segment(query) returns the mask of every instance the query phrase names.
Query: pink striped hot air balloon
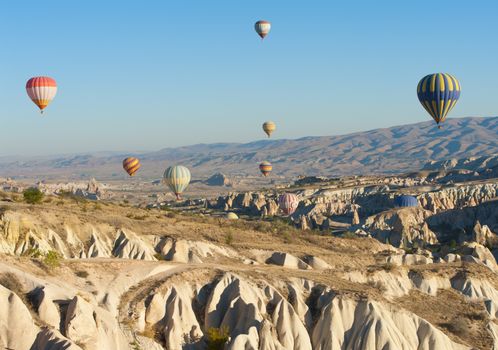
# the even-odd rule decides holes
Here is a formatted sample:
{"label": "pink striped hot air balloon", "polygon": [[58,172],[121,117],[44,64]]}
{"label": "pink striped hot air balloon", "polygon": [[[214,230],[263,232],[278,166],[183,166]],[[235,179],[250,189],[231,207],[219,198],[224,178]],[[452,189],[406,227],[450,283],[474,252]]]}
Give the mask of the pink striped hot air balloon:
{"label": "pink striped hot air balloon", "polygon": [[38,77],[34,77],[28,80],[26,84],[26,89],[27,93],[30,98],[39,108],[41,112],[45,109],[55,96],[57,92],[57,86],[56,81],[52,78],[44,76],[40,76]]}
{"label": "pink striped hot air balloon", "polygon": [[281,195],[280,195],[278,200],[279,206],[279,207],[285,215],[290,215],[294,213],[297,208],[299,204],[299,201],[298,196],[292,193],[285,193]]}

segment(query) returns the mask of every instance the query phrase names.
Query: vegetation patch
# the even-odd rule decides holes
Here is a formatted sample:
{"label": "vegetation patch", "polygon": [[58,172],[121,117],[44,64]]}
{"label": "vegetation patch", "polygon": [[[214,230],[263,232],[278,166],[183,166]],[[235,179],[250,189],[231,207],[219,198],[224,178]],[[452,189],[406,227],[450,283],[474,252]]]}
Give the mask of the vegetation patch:
{"label": "vegetation patch", "polygon": [[82,270],[77,270],[79,271],[75,271],[75,275],[78,277],[83,278],[87,278],[89,275],[90,274],[86,271]]}
{"label": "vegetation patch", "polygon": [[36,204],[41,203],[44,197],[44,194],[37,188],[32,187],[23,191],[23,197],[26,203],[31,204]]}
{"label": "vegetation patch", "polygon": [[208,329],[207,334],[207,350],[223,350],[229,338],[229,332],[228,327],[215,328],[213,327]]}
{"label": "vegetation patch", "polygon": [[54,251],[49,251],[45,256],[43,260],[43,264],[47,267],[51,269],[61,266],[60,265],[61,256],[58,252]]}

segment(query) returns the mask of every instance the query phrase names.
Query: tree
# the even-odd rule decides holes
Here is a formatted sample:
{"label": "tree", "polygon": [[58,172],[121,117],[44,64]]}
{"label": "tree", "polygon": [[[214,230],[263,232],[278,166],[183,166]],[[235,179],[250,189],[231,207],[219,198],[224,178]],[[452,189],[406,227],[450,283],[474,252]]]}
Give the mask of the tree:
{"label": "tree", "polygon": [[23,196],[25,201],[30,204],[34,204],[39,203],[43,200],[44,194],[37,188],[32,187],[27,189],[23,191]]}

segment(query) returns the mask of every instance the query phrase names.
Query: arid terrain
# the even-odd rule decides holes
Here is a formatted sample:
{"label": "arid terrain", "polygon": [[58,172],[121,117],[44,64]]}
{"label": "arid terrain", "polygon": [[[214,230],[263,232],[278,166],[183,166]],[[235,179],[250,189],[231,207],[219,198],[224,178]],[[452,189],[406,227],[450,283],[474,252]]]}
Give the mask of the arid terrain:
{"label": "arid terrain", "polygon": [[[7,349],[267,349],[498,349],[498,266],[494,257],[498,254],[498,157],[490,156],[427,163],[424,170],[386,176],[302,177],[293,182],[261,185],[250,191],[235,191],[222,181],[209,185],[204,178],[185,201],[176,202],[157,184],[142,191],[103,185],[94,180],[89,183],[37,183],[46,196],[37,204],[26,203],[22,193],[31,183],[14,180],[2,180],[0,211],[0,346]],[[297,194],[301,201],[295,213],[287,217],[278,210],[277,195],[285,191]],[[402,193],[417,197],[417,207],[396,208],[394,199]],[[213,195],[199,196],[204,185]],[[240,219],[229,219],[226,213],[235,213]]]}

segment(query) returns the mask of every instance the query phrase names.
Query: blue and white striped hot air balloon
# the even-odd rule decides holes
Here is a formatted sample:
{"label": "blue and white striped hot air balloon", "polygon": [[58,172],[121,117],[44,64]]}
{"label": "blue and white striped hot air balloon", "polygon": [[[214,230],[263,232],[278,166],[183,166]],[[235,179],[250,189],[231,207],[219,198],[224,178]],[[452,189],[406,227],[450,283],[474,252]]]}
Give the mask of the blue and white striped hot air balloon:
{"label": "blue and white striped hot air balloon", "polygon": [[398,207],[417,207],[418,205],[418,201],[416,197],[408,195],[400,195],[395,198],[395,206]]}
{"label": "blue and white striped hot air balloon", "polygon": [[417,93],[419,101],[436,122],[439,128],[442,126],[438,125],[443,122],[448,114],[455,105],[460,96],[461,88],[459,81],[452,75],[444,73],[434,73],[426,76],[420,80],[417,89]]}
{"label": "blue and white striped hot air balloon", "polygon": [[175,193],[177,200],[181,200],[181,194],[185,191],[189,184],[191,177],[190,171],[186,167],[179,165],[175,166],[171,166],[166,169],[163,176],[163,182]]}

